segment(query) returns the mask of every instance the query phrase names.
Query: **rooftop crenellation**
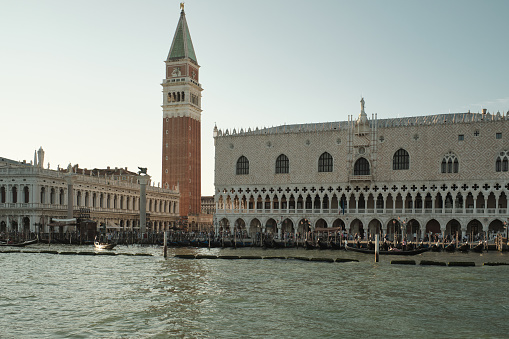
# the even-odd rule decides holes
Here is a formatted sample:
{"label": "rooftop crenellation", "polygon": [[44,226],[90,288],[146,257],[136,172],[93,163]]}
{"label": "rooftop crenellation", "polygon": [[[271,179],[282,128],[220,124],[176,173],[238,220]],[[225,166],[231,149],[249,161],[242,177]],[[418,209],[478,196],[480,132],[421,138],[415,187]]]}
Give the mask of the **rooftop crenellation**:
{"label": "rooftop crenellation", "polygon": [[[483,113],[473,113],[469,112],[463,113],[455,113],[420,116],[369,120],[370,128],[376,122],[376,128],[392,128],[425,125],[453,124],[479,122],[483,121],[487,122],[494,121],[509,120],[509,110],[505,115],[499,112],[492,114],[483,109]],[[329,122],[283,125],[259,128],[257,127],[253,129],[249,128],[246,130],[241,128],[239,132],[234,127],[231,131],[228,129],[222,130],[218,128],[216,137],[243,135],[254,135],[296,133],[302,133],[324,131],[337,131],[348,128],[348,121],[338,121],[336,122]]]}

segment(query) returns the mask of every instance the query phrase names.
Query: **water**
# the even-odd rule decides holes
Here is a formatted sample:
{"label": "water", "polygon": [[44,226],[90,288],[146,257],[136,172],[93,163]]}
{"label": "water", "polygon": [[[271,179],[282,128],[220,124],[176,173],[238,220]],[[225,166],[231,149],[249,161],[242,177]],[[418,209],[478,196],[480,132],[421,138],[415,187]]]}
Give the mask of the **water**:
{"label": "water", "polygon": [[[372,256],[342,251],[327,251],[240,249],[170,249],[169,254],[192,254],[337,257],[357,259],[361,262],[331,263],[273,259],[269,260],[182,259],[170,257],[164,260],[161,247],[120,247],[115,248],[117,253],[151,253],[151,257],[117,255],[113,256],[58,255],[38,253],[0,253],[0,338],[226,338],[249,337],[256,338],[363,337],[384,337],[413,338],[446,337],[506,338],[508,334],[509,304],[508,288],[509,266],[482,266],[482,262],[509,262],[509,254],[493,252],[483,254],[429,253],[404,259],[450,261],[476,261],[477,267],[443,267],[391,265],[390,260],[402,258],[383,256],[380,263],[374,264]],[[64,246],[50,246],[53,251],[92,251],[92,247]],[[48,249],[43,244],[25,250]]]}

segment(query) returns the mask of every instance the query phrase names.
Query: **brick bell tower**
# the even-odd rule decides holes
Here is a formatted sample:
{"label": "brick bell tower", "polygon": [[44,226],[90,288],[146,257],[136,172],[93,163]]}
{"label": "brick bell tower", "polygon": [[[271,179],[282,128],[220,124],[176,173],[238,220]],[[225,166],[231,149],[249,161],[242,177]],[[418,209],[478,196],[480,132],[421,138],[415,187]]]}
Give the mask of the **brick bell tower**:
{"label": "brick bell tower", "polygon": [[163,127],[162,150],[162,182],[164,187],[169,188],[179,187],[181,196],[179,207],[180,216],[187,216],[200,213],[201,209],[201,96],[202,87],[199,81],[199,67],[186,20],[183,3],[182,2],[180,17],[166,62],[166,77],[163,81]]}

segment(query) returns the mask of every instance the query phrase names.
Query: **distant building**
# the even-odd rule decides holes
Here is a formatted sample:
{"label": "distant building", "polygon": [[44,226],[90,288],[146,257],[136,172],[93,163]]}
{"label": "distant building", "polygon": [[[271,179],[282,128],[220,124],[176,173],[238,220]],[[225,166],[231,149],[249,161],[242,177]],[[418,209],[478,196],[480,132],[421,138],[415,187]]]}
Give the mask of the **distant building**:
{"label": "distant building", "polygon": [[251,233],[266,231],[275,233],[288,232],[307,232],[316,228],[340,227],[353,234],[373,234],[382,232],[390,237],[403,233],[410,237],[431,232],[454,236],[474,235],[484,232],[503,232],[508,221],[509,169],[509,115],[487,113],[458,113],[378,120],[374,114],[368,119],[362,98],[360,115],[355,120],[351,115],[347,121],[288,125],[258,129],[224,130],[214,129],[215,151],[215,223],[218,228],[241,228]]}
{"label": "distant building", "polygon": [[202,196],[201,199],[201,210],[202,214],[213,215],[215,212],[215,207],[214,196]]}
{"label": "distant building", "polygon": [[[136,173],[128,171],[127,168],[82,169],[77,165],[62,169],[53,170],[43,168],[44,151],[40,148],[36,155],[33,163],[21,162],[0,158],[0,232],[14,231],[27,232],[48,232],[53,218],[60,219],[67,217],[68,179],[71,173],[73,184],[73,203],[74,217],[78,216],[81,210],[86,209],[90,219],[104,225],[110,230],[139,230],[139,217],[140,187]],[[165,231],[176,224],[179,213],[179,191],[151,186],[147,186],[146,191],[147,197],[148,231]],[[67,231],[62,229],[54,231]]]}

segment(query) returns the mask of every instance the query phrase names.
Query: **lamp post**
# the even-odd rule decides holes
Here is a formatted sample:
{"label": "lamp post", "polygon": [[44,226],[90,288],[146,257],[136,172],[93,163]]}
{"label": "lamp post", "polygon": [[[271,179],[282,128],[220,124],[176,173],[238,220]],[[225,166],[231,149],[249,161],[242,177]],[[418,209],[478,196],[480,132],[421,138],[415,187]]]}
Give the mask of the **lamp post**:
{"label": "lamp post", "polygon": [[405,241],[406,222],[406,221],[402,219],[399,217],[398,216],[398,221],[400,225],[401,231],[402,243],[403,241],[404,239]]}
{"label": "lamp post", "polygon": [[238,223],[237,220],[234,224],[234,246],[235,250],[237,248],[236,244],[236,240],[237,236],[236,238],[237,233]]}
{"label": "lamp post", "polygon": [[504,227],[506,234],[506,242],[509,243],[509,229],[508,225],[509,219],[508,217],[507,221],[504,221]]}
{"label": "lamp post", "polygon": [[396,225],[395,227],[396,220],[394,219],[392,220],[393,224],[393,234],[394,238],[393,245],[395,248],[396,244]]}
{"label": "lamp post", "polygon": [[307,241],[307,236],[308,232],[307,230],[309,227],[309,221],[305,218],[301,220],[300,223],[302,227],[302,229],[305,235],[305,241]]}

